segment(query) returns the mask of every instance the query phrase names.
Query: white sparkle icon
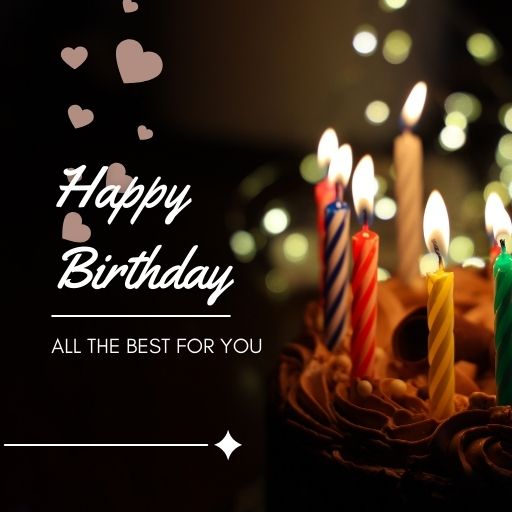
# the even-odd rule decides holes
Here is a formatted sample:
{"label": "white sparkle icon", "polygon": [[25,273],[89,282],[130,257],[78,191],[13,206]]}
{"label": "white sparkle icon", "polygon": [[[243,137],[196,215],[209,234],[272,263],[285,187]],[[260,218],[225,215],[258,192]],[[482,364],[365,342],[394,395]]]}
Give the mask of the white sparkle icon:
{"label": "white sparkle icon", "polygon": [[242,445],[233,439],[228,429],[226,434],[222,440],[214,445],[219,448],[224,452],[228,460],[229,460],[231,454],[235,450]]}

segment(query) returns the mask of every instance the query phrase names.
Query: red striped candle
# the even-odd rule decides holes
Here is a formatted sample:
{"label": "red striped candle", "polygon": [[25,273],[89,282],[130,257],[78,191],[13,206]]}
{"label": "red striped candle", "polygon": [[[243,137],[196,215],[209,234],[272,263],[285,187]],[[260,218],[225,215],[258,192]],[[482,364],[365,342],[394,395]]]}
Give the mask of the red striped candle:
{"label": "red striped candle", "polygon": [[374,168],[372,158],[367,154],[360,161],[354,172],[352,186],[355,210],[363,225],[362,229],[352,237],[353,266],[352,279],[353,300],[352,305],[352,325],[353,329],[351,351],[353,377],[372,377],[374,372],[374,363],[376,340],[377,312],[377,277],[379,238],[377,234],[368,228],[373,212],[374,184]]}
{"label": "red striped candle", "polygon": [[325,211],[327,206],[336,200],[336,187],[334,182],[331,182],[327,177],[315,185],[315,191],[314,189],[316,206],[317,226],[317,231],[319,239],[320,257],[320,261],[323,261],[323,253],[325,245]]}

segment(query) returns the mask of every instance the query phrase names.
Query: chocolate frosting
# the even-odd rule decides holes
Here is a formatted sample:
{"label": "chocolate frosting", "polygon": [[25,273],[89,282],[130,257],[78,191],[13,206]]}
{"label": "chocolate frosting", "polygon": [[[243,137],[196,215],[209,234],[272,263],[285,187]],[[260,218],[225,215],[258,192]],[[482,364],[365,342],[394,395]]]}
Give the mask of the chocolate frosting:
{"label": "chocolate frosting", "polygon": [[[391,352],[385,375],[371,381],[372,389],[369,394],[358,391],[358,383],[350,378],[350,361],[343,350],[334,354],[325,348],[313,306],[307,315],[308,333],[299,342],[288,345],[281,356],[278,379],[281,418],[305,440],[304,446],[308,446],[350,472],[378,476],[396,483],[412,474],[435,487],[437,491],[463,483],[474,482],[478,485],[503,486],[512,490],[512,406],[496,406],[494,395],[483,393],[488,376],[473,364],[462,362],[462,373],[472,369],[464,378],[472,383],[456,389],[455,402],[455,414],[442,422],[430,417],[424,369],[419,366],[415,375],[409,367],[403,369]],[[398,378],[404,378],[405,384],[393,382]]]}

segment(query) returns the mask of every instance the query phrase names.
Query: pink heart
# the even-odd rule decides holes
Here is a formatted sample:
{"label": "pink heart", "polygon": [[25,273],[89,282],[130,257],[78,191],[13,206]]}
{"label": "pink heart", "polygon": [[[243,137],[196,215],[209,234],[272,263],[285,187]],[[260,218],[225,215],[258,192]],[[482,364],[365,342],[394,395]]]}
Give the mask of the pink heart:
{"label": "pink heart", "polygon": [[88,50],[84,47],[80,46],[75,48],[69,47],[64,48],[61,52],[61,57],[65,63],[69,65],[71,68],[76,69],[86,60],[88,56]]}
{"label": "pink heart", "polygon": [[123,0],[122,5],[123,3],[123,8],[125,13],[132,13],[138,10],[138,3],[134,2],[131,0]]}
{"label": "pink heart", "polygon": [[147,140],[153,137],[153,132],[150,128],[149,130],[145,125],[140,125],[137,129],[138,136],[140,140]]}
{"label": "pink heart", "polygon": [[140,43],[135,40],[127,39],[118,44],[116,51],[116,58],[119,71],[123,82],[126,83],[141,83],[152,79],[158,76],[161,72],[163,68],[163,62],[159,55],[153,52],[144,51]]}
{"label": "pink heart", "polygon": [[91,229],[86,225],[82,223],[82,218],[78,213],[74,212],[69,212],[65,217],[63,222],[62,231],[62,239],[78,243],[82,243],[86,241],[90,238],[91,234]]}
{"label": "pink heart", "polygon": [[126,170],[124,166],[120,163],[114,163],[109,166],[106,177],[106,186],[112,185],[116,186],[118,185],[121,187],[119,191],[124,192],[133,179],[132,177],[126,174]]}
{"label": "pink heart", "polygon": [[68,108],[68,115],[71,122],[75,128],[80,128],[85,126],[91,123],[94,119],[94,115],[92,111],[88,109],[83,109],[78,105],[74,104]]}

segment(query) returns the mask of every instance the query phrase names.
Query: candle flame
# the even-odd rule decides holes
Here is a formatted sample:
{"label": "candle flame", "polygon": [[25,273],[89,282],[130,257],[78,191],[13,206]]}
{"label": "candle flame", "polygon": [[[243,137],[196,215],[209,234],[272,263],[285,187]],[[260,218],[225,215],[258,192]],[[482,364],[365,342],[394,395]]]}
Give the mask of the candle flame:
{"label": "candle flame", "polygon": [[510,217],[507,212],[499,195],[495,193],[491,193],[487,200],[485,210],[485,217],[486,227],[489,233],[493,234],[495,239],[499,242],[500,239],[504,239],[508,236],[512,235],[512,222]]}
{"label": "candle flame", "polygon": [[449,218],[445,203],[440,193],[435,189],[430,195],[425,208],[423,224],[424,237],[426,245],[429,251],[435,252],[434,241],[436,242],[442,255],[446,255],[448,250],[450,234]]}
{"label": "candle flame", "polygon": [[493,237],[493,219],[496,215],[499,210],[504,207],[503,203],[500,197],[496,192],[491,192],[488,197],[485,206],[485,224],[486,230],[489,236]]}
{"label": "candle flame", "polygon": [[364,155],[358,163],[354,171],[352,181],[352,192],[355,210],[360,219],[364,222],[366,219],[368,222],[373,214],[373,206],[375,193],[374,178],[374,165],[372,157],[369,155]]}
{"label": "candle flame", "polygon": [[320,167],[324,167],[328,165],[338,150],[338,139],[335,130],[331,128],[327,128],[324,132],[321,137],[318,145],[317,156],[317,160]]}
{"label": "candle flame", "polygon": [[339,182],[345,187],[347,186],[352,169],[353,159],[351,146],[347,144],[343,144],[337,151],[332,158],[329,166],[328,175],[328,180],[334,183]]}
{"label": "candle flame", "polygon": [[416,84],[412,89],[407,99],[406,100],[402,110],[401,116],[406,126],[411,127],[417,123],[421,115],[425,103],[427,91],[427,86],[425,82],[421,81]]}

